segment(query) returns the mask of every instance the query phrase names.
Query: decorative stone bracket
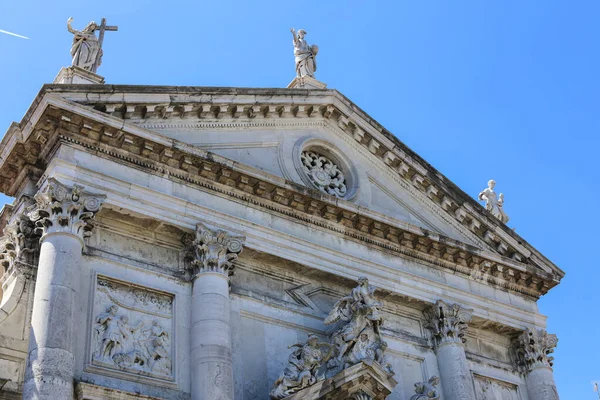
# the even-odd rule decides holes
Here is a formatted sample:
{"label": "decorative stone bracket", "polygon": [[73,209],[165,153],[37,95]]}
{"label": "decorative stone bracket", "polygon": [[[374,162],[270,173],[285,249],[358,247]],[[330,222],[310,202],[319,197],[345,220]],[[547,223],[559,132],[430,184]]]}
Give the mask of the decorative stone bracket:
{"label": "decorative stone bracket", "polygon": [[228,277],[232,275],[234,267],[232,263],[242,251],[245,240],[244,236],[233,235],[223,230],[214,230],[199,222],[196,227],[195,237],[193,239],[186,235],[183,239],[184,244],[191,250],[188,255],[190,261],[192,280],[199,274],[209,272],[214,272],[223,274]]}
{"label": "decorative stone bracket", "polygon": [[92,227],[88,222],[100,209],[106,196],[84,192],[82,186],[75,185],[71,188],[64,186],[54,179],[50,178],[46,187],[34,196],[37,204],[29,210],[28,216],[36,225],[36,230],[42,234],[42,241],[46,235],[57,233],[67,233],[76,236],[83,242],[84,238],[90,236]]}
{"label": "decorative stone bracket", "polygon": [[448,342],[459,343],[463,343],[466,341],[465,334],[472,316],[473,310],[462,307],[457,304],[449,304],[439,299],[436,304],[424,310],[424,314],[426,318],[425,326],[431,333],[432,339],[436,347]]}
{"label": "decorative stone bracket", "polygon": [[528,328],[514,340],[517,367],[523,372],[527,373],[538,367],[546,367],[551,368],[553,364],[553,357],[550,355],[554,350],[559,340],[555,334],[549,334],[544,330],[533,330]]}
{"label": "decorative stone bracket", "polygon": [[385,400],[397,383],[393,377],[376,363],[369,365],[361,363],[343,370],[332,378],[319,382],[300,391],[286,398],[285,400]]}

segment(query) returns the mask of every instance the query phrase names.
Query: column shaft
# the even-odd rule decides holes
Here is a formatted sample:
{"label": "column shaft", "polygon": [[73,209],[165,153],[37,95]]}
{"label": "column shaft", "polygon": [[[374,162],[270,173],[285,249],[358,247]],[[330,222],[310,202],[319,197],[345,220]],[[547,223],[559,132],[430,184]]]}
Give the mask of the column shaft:
{"label": "column shaft", "polygon": [[44,237],[41,245],[34,299],[29,349],[24,388],[24,399],[71,399],[73,395],[74,357],[74,335],[75,323],[74,318],[79,302],[80,268],[83,241],[75,235],[64,233],[54,233]]}
{"label": "column shaft", "polygon": [[558,400],[559,398],[553,376],[553,370],[549,367],[538,367],[530,371],[527,376],[526,381],[529,400]]}
{"label": "column shaft", "polygon": [[463,344],[462,343],[448,342],[439,345],[436,349],[437,361],[445,400],[476,400],[472,379],[468,365]]}
{"label": "column shaft", "polygon": [[193,283],[191,348],[192,352],[192,400],[233,400],[233,391],[234,383],[233,376],[230,319],[230,304],[228,279],[226,275],[216,272],[199,273]]}

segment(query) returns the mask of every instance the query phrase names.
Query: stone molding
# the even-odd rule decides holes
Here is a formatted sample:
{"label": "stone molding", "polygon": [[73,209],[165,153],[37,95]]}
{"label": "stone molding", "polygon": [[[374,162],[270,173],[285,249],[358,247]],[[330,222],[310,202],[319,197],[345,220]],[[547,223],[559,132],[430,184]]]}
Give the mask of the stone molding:
{"label": "stone molding", "polygon": [[183,239],[184,244],[191,250],[190,259],[191,271],[189,271],[192,279],[196,278],[199,274],[212,272],[222,274],[228,277],[233,275],[234,267],[233,262],[242,251],[245,240],[245,236],[235,235],[220,229],[213,229],[202,223],[197,223],[196,230],[193,240],[187,234]]}
{"label": "stone molding", "polygon": [[[276,99],[270,105],[266,99],[272,99],[272,91],[261,89],[236,90],[233,94],[246,99],[240,92],[252,91],[254,101],[246,102],[222,96],[226,91],[205,87],[206,95],[197,97],[197,88],[192,91],[181,90],[186,88],[171,88],[183,92],[178,103],[166,102],[163,90],[171,87],[162,87],[160,92],[146,94],[146,101],[140,102],[139,97],[135,97],[135,104],[127,104],[127,93],[117,98],[108,94],[93,96],[94,100],[85,95],[75,101],[89,105],[93,105],[95,109],[125,120],[138,120],[152,128],[152,121],[160,122],[160,126],[173,127],[183,124],[188,126],[190,118],[222,125],[233,125],[242,121],[279,121],[300,118],[310,121],[315,117],[323,117],[352,137],[360,145],[376,156],[408,183],[416,188],[445,211],[449,217],[471,231],[501,254],[517,260],[527,259],[531,252],[521,245],[521,240],[515,240],[499,226],[498,221],[473,199],[465,195],[434,170],[375,121],[370,118],[336,91],[324,90],[313,93],[314,101],[300,104],[291,100],[287,102]],[[68,87],[75,99],[82,88]],[[298,92],[304,90],[280,90],[283,96]],[[255,100],[263,94],[265,101],[259,103]],[[221,96],[210,95],[211,89]],[[184,95],[192,92],[194,96]],[[166,119],[173,120],[166,123]]]}
{"label": "stone molding", "polygon": [[465,308],[457,304],[448,304],[442,300],[438,300],[435,305],[429,307],[423,311],[425,318],[424,326],[430,331],[435,348],[447,343],[455,343],[462,344],[466,342],[465,334],[472,316],[473,310]]}
{"label": "stone molding", "polygon": [[75,389],[75,399],[78,400],[148,400],[156,400],[156,398],[139,394],[101,386],[89,383],[79,382]]}
{"label": "stone molding", "polygon": [[106,195],[91,194],[84,191],[82,186],[76,185],[69,187],[63,185],[51,177],[45,188],[34,196],[37,204],[28,211],[28,217],[35,222],[37,231],[41,233],[41,241],[48,235],[58,233],[68,234],[77,237],[83,244],[83,239],[90,236],[92,228],[89,222],[101,208]]}
{"label": "stone molding", "polygon": [[[483,263],[488,266],[491,272],[488,278],[489,283],[537,298],[559,282],[561,275],[553,272],[547,273],[532,266],[524,265],[531,260],[488,255],[464,243],[444,237],[432,232],[395,226],[366,216],[351,203],[332,199],[314,190],[301,188],[245,171],[230,161],[173,140],[169,140],[170,146],[125,132],[58,108],[49,108],[44,116],[46,123],[32,135],[40,143],[54,143],[58,140],[80,145],[102,156],[132,163],[139,167],[151,169],[160,174],[168,174],[172,178],[222,192],[259,206],[280,212],[375,244],[470,276],[474,267]],[[500,235],[486,233],[487,241],[502,240]],[[468,225],[481,229],[481,223]],[[513,246],[499,246],[508,249]],[[240,189],[241,193],[231,189]]]}
{"label": "stone molding", "polygon": [[540,367],[552,368],[554,358],[550,355],[554,350],[558,343],[558,337],[554,334],[549,334],[543,329],[527,329],[514,340],[514,346],[515,350],[517,367],[524,373],[528,373],[534,369]]}

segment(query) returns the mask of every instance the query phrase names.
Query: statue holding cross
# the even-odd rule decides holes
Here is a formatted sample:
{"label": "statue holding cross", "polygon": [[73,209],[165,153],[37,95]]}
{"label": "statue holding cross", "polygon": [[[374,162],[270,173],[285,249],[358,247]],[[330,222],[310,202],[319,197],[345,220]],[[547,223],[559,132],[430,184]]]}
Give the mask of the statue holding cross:
{"label": "statue holding cross", "polygon": [[[71,49],[72,61],[72,65],[94,73],[101,64],[102,52],[102,45],[105,31],[118,31],[118,26],[107,26],[105,17],[99,27],[95,22],[90,22],[84,29],[80,31],[72,28],[71,23],[74,18],[70,17],[67,22],[68,31],[73,34],[73,43]],[[96,31],[99,31],[98,38],[95,33]]]}

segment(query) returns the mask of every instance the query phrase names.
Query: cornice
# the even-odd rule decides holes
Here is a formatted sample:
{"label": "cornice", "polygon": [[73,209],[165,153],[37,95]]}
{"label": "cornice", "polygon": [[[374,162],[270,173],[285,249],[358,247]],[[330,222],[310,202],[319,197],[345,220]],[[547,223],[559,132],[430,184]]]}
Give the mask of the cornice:
{"label": "cornice", "polygon": [[[316,90],[319,97],[315,104],[284,104],[283,100],[273,105],[242,105],[231,102],[225,105],[203,104],[187,104],[172,103],[171,115],[164,114],[155,104],[152,115],[144,121],[134,116],[146,106],[146,117],[148,106],[141,103],[131,107],[132,113],[128,116],[129,104],[118,106],[86,103],[99,111],[81,107],[57,97],[56,87],[46,87],[49,93],[41,92],[34,104],[37,108],[28,112],[25,120],[17,127],[14,123],[0,145],[0,190],[12,196],[25,177],[40,174],[44,167],[43,161],[54,146],[54,141],[59,137],[68,141],[88,137],[100,144],[111,144],[115,149],[104,149],[105,155],[127,160],[127,152],[136,155],[134,163],[140,167],[147,168],[157,163],[175,170],[168,172],[176,178],[178,170],[187,176],[196,174],[227,183],[234,174],[242,192],[265,196],[263,187],[273,185],[304,192],[308,190],[275,177],[253,176],[244,177],[239,171],[226,172],[221,168],[218,173],[206,170],[208,163],[198,163],[193,157],[207,158],[235,169],[237,163],[146,130],[138,125],[148,126],[165,124],[164,117],[179,121],[186,126],[198,124],[215,127],[239,124],[243,126],[270,126],[282,124],[303,125],[334,125],[395,172],[397,181],[431,203],[429,209],[435,209],[439,216],[471,234],[476,242],[484,242],[499,253],[493,262],[522,266],[529,263],[545,271],[552,282],[547,288],[556,285],[564,273],[506,227],[486,215],[486,211],[472,199],[460,203],[465,192],[455,193],[449,189],[450,182],[427,164],[421,165],[413,153],[398,141],[391,149],[381,146],[389,144],[390,139],[382,135],[381,131],[370,125],[370,131],[362,130],[365,122],[359,118],[362,111],[356,107],[348,107],[347,100],[336,91]],[[200,117],[202,112],[207,112],[207,120],[191,122],[185,119],[195,110]],[[327,200],[344,208],[346,213],[355,214],[356,206],[339,201]],[[435,233],[423,230],[422,234],[434,241],[452,241]],[[56,110],[63,108],[64,113],[51,118],[42,115],[47,109]],[[319,193],[305,193],[311,201],[322,202],[325,198]],[[384,234],[375,225],[366,229],[375,236]],[[292,208],[304,207],[291,200]],[[312,101],[311,95],[304,95],[303,101]],[[344,223],[344,217],[339,217],[341,223],[355,225],[354,221]],[[477,251],[462,243],[469,253]],[[343,114],[348,108],[353,114],[349,116]],[[228,120],[219,120],[219,115],[226,116]],[[278,197],[274,190],[269,196]],[[68,109],[79,110],[69,114]],[[421,234],[408,229],[411,234]],[[482,269],[492,271],[492,266]],[[286,122],[299,117],[298,121]],[[294,96],[299,90],[292,90]],[[167,171],[163,166],[158,170]]]}
{"label": "cornice", "polygon": [[[268,180],[265,173],[252,175],[238,164],[208,152],[198,150],[189,145],[172,140],[159,142],[130,133],[123,124],[119,130],[78,113],[53,106],[48,108],[41,118],[43,122],[28,139],[41,148],[40,152],[50,152],[44,144],[60,142],[82,147],[102,157],[115,159],[156,174],[168,174],[170,178],[211,190],[302,221],[319,226],[387,250],[427,262],[462,275],[473,276],[474,271],[484,271],[489,284],[536,298],[558,283],[558,279],[547,273],[510,258],[492,254],[458,241],[416,227],[400,226],[378,219],[351,203],[324,195],[314,190],[285,181],[281,178]],[[0,170],[0,187],[7,188],[11,182],[3,176],[3,166]]]}

